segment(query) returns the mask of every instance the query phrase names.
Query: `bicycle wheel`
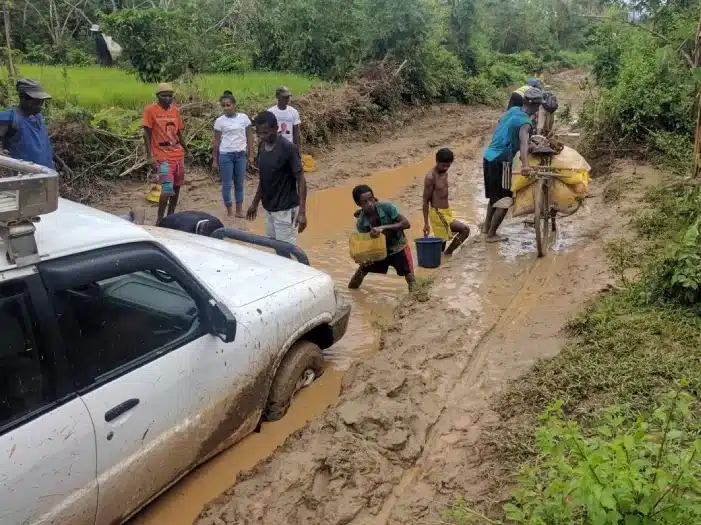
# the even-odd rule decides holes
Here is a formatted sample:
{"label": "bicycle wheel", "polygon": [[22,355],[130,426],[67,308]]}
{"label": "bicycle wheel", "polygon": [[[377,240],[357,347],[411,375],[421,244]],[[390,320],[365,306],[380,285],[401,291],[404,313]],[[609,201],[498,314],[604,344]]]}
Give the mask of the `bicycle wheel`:
{"label": "bicycle wheel", "polygon": [[549,221],[549,205],[547,181],[544,179],[539,179],[536,184],[535,191],[535,218],[536,243],[538,256],[542,257],[547,253],[548,247]]}

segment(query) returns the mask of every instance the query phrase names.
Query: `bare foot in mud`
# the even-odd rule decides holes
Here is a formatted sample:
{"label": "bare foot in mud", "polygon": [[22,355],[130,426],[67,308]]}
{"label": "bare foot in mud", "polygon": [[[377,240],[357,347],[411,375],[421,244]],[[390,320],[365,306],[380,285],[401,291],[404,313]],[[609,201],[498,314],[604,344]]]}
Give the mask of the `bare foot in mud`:
{"label": "bare foot in mud", "polygon": [[508,240],[508,237],[501,235],[495,235],[489,236],[486,238],[486,242],[491,243],[493,243],[504,242]]}
{"label": "bare foot in mud", "polygon": [[246,217],[246,215],[242,212],[237,212],[235,215],[236,218],[245,219]]}

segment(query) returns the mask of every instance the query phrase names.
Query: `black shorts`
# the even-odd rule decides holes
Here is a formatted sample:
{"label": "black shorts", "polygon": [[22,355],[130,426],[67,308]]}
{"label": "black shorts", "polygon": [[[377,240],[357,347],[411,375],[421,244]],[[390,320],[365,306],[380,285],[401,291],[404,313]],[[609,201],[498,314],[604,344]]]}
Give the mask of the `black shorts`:
{"label": "black shorts", "polygon": [[486,198],[495,201],[505,197],[512,197],[512,193],[510,189],[511,183],[511,162],[506,155],[499,157],[493,161],[483,160],[485,194]]}
{"label": "black shorts", "polygon": [[373,273],[386,274],[390,266],[394,268],[398,276],[405,276],[414,272],[414,268],[411,250],[407,244],[402,251],[390,255],[383,260],[374,262],[368,265],[363,265],[362,268],[366,273]]}

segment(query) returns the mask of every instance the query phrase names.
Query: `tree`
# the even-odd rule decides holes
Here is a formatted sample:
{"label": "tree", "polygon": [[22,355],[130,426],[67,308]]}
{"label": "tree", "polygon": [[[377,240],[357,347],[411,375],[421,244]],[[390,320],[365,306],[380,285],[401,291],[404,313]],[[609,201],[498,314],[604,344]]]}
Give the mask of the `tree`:
{"label": "tree", "polygon": [[33,15],[38,24],[56,48],[65,48],[69,40],[74,37],[79,28],[83,25],[92,23],[84,11],[88,6],[88,0],[21,0],[21,5],[25,21],[28,14]]}

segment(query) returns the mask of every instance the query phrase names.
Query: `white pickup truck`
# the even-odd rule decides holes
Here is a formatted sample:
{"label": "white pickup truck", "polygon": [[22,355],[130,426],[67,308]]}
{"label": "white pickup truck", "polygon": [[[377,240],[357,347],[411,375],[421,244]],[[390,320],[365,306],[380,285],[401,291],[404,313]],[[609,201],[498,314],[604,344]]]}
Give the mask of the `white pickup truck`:
{"label": "white pickup truck", "polygon": [[57,197],[57,174],[0,157],[0,164],[25,171],[16,177],[0,178],[0,484],[0,525],[108,525],[122,523],[197,465],[256,430],[262,419],[277,419],[283,416],[295,393],[323,372],[322,352],[345,334],[351,307],[340,303],[329,276],[306,265],[240,244],[158,228],[139,227],[120,218]]}

